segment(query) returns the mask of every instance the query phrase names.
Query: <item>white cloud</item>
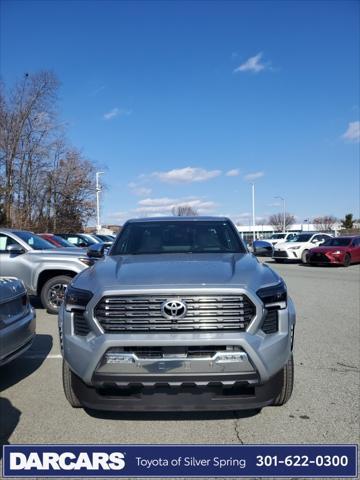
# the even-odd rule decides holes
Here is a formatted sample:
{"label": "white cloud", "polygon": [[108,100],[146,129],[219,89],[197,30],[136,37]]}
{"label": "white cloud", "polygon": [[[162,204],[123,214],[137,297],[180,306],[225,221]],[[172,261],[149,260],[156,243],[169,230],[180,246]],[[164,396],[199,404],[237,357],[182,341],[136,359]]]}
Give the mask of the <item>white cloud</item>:
{"label": "white cloud", "polygon": [[245,175],[244,179],[248,181],[252,181],[262,177],[264,176],[264,172],[263,171],[259,171],[257,172],[250,173],[246,175]]}
{"label": "white cloud", "polygon": [[226,176],[232,177],[237,176],[240,174],[240,170],[238,169],[232,169],[226,172]]}
{"label": "white cloud", "polygon": [[139,196],[147,196],[151,194],[152,193],[152,189],[148,187],[142,186],[134,182],[130,182],[128,185],[128,186],[133,194]]}
{"label": "white cloud", "polygon": [[267,68],[268,66],[267,64],[261,63],[262,56],[263,56],[262,52],[259,52],[258,54],[248,59],[243,63],[241,65],[234,69],[234,72],[249,72],[258,73],[263,70]]}
{"label": "white cloud", "polygon": [[103,117],[105,120],[109,120],[113,119],[118,116],[122,116],[129,115],[133,112],[131,110],[121,109],[120,109],[116,107],[111,110],[103,115]]}
{"label": "white cloud", "polygon": [[187,167],[180,169],[174,169],[169,171],[161,172],[154,172],[150,175],[156,178],[163,182],[170,183],[185,183],[200,182],[205,181],[218,176],[222,174],[221,170],[208,170],[200,168],[194,167]]}
{"label": "white cloud", "polygon": [[163,197],[159,198],[149,198],[138,201],[138,206],[135,210],[136,214],[147,215],[167,215],[172,213],[172,209],[180,205],[185,205],[190,206],[197,210],[201,214],[210,212],[217,208],[217,204],[214,202],[195,197],[188,197],[176,198]]}
{"label": "white cloud", "polygon": [[348,127],[346,131],[342,136],[343,139],[348,141],[355,142],[359,142],[360,140],[360,121],[355,121],[353,122],[349,122]]}

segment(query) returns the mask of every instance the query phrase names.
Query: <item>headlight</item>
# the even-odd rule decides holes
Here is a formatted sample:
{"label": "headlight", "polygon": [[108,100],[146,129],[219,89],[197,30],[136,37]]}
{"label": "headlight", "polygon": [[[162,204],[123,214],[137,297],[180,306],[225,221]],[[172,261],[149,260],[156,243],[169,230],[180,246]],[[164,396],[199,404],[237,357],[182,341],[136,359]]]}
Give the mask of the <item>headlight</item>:
{"label": "headlight", "polygon": [[69,285],[66,290],[65,295],[64,304],[66,311],[81,310],[85,310],[86,307],[93,295],[93,293],[89,291],[75,288]]}
{"label": "headlight", "polygon": [[282,280],[278,285],[267,287],[262,288],[257,291],[257,294],[264,303],[265,308],[271,308],[282,309],[286,308],[287,304],[287,289],[285,284]]}
{"label": "headlight", "polygon": [[88,257],[82,257],[78,259],[84,264],[88,266],[92,266],[94,263],[93,259],[92,259]]}
{"label": "headlight", "polygon": [[301,246],[296,246],[292,247],[287,247],[292,250],[296,250],[301,248]]}

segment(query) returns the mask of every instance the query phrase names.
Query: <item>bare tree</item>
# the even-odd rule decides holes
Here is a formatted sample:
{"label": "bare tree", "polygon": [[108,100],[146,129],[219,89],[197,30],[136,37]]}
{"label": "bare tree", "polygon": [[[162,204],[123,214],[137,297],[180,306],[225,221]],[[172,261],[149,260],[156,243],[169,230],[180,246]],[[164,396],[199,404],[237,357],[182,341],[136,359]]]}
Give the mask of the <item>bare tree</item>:
{"label": "bare tree", "polygon": [[319,231],[323,231],[327,232],[333,230],[333,228],[336,222],[337,222],[337,218],[335,216],[331,215],[327,215],[319,217],[313,219],[313,223]]}
{"label": "bare tree", "polygon": [[198,212],[195,208],[190,205],[187,205],[186,204],[182,205],[174,206],[172,209],[172,214],[175,216],[198,216]]}
{"label": "bare tree", "polygon": [[64,133],[57,120],[56,103],[56,95],[59,83],[54,74],[50,72],[42,72],[35,74],[26,74],[7,95],[4,86],[0,86],[0,223],[12,227],[35,230],[33,231],[63,229],[67,231],[80,229],[95,212],[94,193],[95,166],[76,149],[68,145]]}
{"label": "bare tree", "polygon": [[[273,227],[275,231],[282,231],[284,228],[284,214],[282,211],[281,213],[277,213],[269,217],[269,222],[267,223]],[[294,216],[289,213],[285,212],[285,230],[287,230],[290,226],[294,224],[295,220]]]}

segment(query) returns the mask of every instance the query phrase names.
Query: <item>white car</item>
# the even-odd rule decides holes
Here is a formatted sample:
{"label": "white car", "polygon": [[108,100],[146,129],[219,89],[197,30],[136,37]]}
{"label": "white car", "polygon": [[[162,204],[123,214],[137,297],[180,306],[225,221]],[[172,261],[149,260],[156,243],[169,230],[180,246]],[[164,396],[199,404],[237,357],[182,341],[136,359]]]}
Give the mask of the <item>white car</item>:
{"label": "white car", "polygon": [[293,232],[292,233],[288,232],[285,233],[276,233],[272,234],[270,238],[262,239],[265,241],[269,243],[273,246],[277,244],[277,243],[290,241],[293,238],[298,234]]}
{"label": "white car", "polygon": [[291,240],[284,242],[278,243],[274,246],[272,258],[277,262],[284,262],[285,260],[300,261],[307,264],[307,255],[309,250],[322,244],[333,236],[325,233],[315,232],[304,232],[295,235]]}

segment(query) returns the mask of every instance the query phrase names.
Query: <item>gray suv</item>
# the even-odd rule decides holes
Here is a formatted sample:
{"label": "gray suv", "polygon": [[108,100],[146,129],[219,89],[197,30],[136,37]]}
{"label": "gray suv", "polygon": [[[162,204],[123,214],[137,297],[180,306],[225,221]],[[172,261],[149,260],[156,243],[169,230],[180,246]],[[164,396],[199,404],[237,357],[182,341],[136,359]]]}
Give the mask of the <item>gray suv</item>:
{"label": "gray suv", "polygon": [[261,264],[245,247],[234,225],[227,218],[207,217],[173,217],[128,220],[107,256],[102,256],[104,247],[97,245],[90,247],[88,255],[103,258],[81,273],[69,285],[59,315],[60,344],[63,357],[63,385],[66,398],[73,407],[127,411],[134,410],[230,410],[260,408],[267,405],[283,405],[291,396],[294,376],[293,351],[295,311],[283,280],[269,266]]}
{"label": "gray suv", "polygon": [[0,229],[0,276],[18,277],[24,283],[29,295],[40,296],[42,303],[49,313],[57,314],[64,297],[66,287],[75,275],[93,263],[80,248],[57,248],[42,238],[28,231],[5,229]]}

